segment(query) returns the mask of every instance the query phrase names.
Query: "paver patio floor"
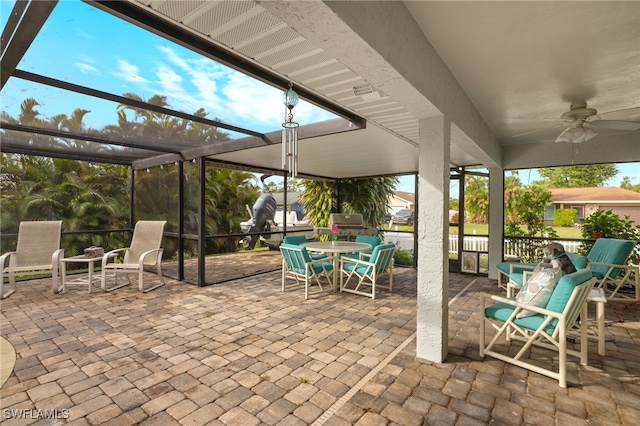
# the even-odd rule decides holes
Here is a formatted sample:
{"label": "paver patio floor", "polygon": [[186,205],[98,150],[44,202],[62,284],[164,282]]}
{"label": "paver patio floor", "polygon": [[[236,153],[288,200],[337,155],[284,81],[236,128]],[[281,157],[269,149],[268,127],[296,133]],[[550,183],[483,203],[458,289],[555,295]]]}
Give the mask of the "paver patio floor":
{"label": "paver patio floor", "polygon": [[[16,293],[1,302],[0,333],[14,346],[17,356],[14,370],[0,392],[2,424],[199,425],[337,425],[572,424],[640,424],[640,306],[607,307],[607,357],[598,357],[594,341],[589,344],[589,366],[581,366],[573,359],[569,369],[569,388],[559,388],[556,381],[488,357],[482,360],[478,354],[478,291],[498,293],[495,282],[481,277],[451,274],[449,294],[449,354],[443,363],[420,362],[415,359],[416,271],[410,268],[395,268],[393,293],[382,291],[376,301],[352,294],[321,294],[305,302],[302,291],[280,292],[280,272],[273,272],[203,288],[170,280],[161,288],[146,294],[137,292],[135,284],[107,294],[72,288],[65,294],[52,296],[48,279],[23,282]],[[60,420],[43,420],[54,409]]]}

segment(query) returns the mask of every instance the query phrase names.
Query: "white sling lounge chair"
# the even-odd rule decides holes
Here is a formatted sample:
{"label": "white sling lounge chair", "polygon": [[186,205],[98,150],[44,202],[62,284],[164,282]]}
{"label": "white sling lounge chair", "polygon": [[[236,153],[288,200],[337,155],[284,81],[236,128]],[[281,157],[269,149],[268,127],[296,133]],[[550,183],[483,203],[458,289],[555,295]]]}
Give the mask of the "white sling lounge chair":
{"label": "white sling lounge chair", "polygon": [[[61,232],[62,221],[25,221],[20,223],[16,251],[4,253],[0,258],[0,298],[6,298],[16,291],[16,285],[15,276],[32,275],[46,273],[52,273],[52,289],[55,294],[61,290],[59,283],[59,268],[60,260],[64,255],[64,250],[60,248]],[[8,274],[10,288],[9,292],[4,293],[4,278]]]}
{"label": "white sling lounge chair", "polygon": [[[163,232],[166,221],[137,221],[132,238],[130,247],[113,250],[105,253],[102,259],[101,284],[103,290],[110,291],[120,288],[131,283],[129,274],[137,272],[139,291],[144,292],[148,292],[157,288],[165,284],[162,274],[161,267],[163,248],[160,247],[162,242]],[[144,289],[144,266],[151,267],[155,266],[158,278],[160,283],[148,289]],[[116,277],[118,273],[125,273],[127,277],[127,282],[118,286]],[[114,287],[106,289],[106,281],[108,276],[113,276],[115,283]],[[118,262],[117,257],[122,252],[124,252],[124,258],[122,262]]]}

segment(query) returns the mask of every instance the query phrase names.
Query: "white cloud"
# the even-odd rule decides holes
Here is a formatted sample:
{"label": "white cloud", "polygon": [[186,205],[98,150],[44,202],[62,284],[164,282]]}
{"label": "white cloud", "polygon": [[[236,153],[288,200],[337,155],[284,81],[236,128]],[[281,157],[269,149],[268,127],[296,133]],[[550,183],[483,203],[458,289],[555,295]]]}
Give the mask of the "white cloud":
{"label": "white cloud", "polygon": [[85,62],[77,62],[73,65],[81,72],[87,74],[100,74],[100,70],[93,66]]}
{"label": "white cloud", "polygon": [[118,70],[113,73],[115,77],[126,81],[127,82],[132,82],[138,84],[145,83],[149,81],[141,76],[138,67],[123,59],[118,59]]}
{"label": "white cloud", "polygon": [[[202,108],[208,113],[207,117],[211,119],[217,118],[227,123],[248,129],[266,132],[279,130],[285,114],[285,108],[282,102],[282,90],[268,85],[207,58],[197,57],[189,52],[184,54],[164,44],[156,47],[159,54],[152,66],[139,67],[131,62],[121,59],[117,61],[118,70],[113,74],[120,79],[137,86],[133,91],[148,99],[154,94],[166,95],[170,108],[190,113]],[[332,114],[303,101],[294,108],[294,119],[302,125],[334,118]],[[141,69],[153,73],[154,77],[150,79],[144,79]]]}

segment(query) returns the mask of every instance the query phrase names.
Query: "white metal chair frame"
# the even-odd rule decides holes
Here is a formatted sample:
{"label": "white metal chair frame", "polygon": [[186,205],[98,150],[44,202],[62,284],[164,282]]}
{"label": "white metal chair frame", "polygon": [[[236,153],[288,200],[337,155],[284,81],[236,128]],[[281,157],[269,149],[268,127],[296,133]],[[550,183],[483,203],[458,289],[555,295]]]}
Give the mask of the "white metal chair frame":
{"label": "white metal chair frame", "polygon": [[[603,278],[598,280],[595,288],[602,288],[605,292],[607,300],[618,302],[635,302],[640,301],[640,265],[631,265],[627,264],[621,265],[597,262],[589,262],[588,268],[597,266],[601,266],[609,268]],[[621,290],[626,287],[632,288],[634,291],[634,297],[626,297],[622,296]],[[618,272],[617,276],[612,276],[614,272]],[[612,290],[610,286],[614,287]]]}
{"label": "white metal chair frame", "polygon": [[[518,302],[512,299],[485,293],[481,293],[479,311],[481,317],[479,337],[479,353],[481,357],[488,355],[503,361],[538,373],[557,380],[560,387],[566,387],[567,365],[567,355],[571,355],[579,358],[582,365],[587,365],[588,360],[587,351],[587,321],[580,321],[580,351],[567,348],[567,334],[576,322],[578,315],[582,318],[587,318],[587,299],[596,281],[594,277],[575,287],[562,312],[557,312]],[[522,359],[532,346],[540,347],[553,350],[558,352],[558,369],[546,368]],[[508,319],[500,324],[495,323],[500,321],[486,317],[487,299],[515,307]],[[517,314],[525,309],[543,315],[546,319],[535,329],[530,329],[515,323]],[[514,357],[494,350],[494,346],[501,336],[505,337],[506,341],[516,340],[525,343]],[[496,333],[489,343],[485,345],[485,326],[487,321],[492,326]],[[546,329],[554,319],[558,320],[557,324],[550,335]]]}
{"label": "white metal chair frame", "polygon": [[[329,256],[312,261],[305,247],[296,245],[286,244],[282,244],[279,246],[283,256],[282,267],[282,292],[303,285],[305,289],[305,300],[307,300],[309,295],[333,290],[333,262],[336,256]],[[295,279],[295,284],[286,284],[287,277]],[[315,291],[310,291],[310,287],[315,285],[319,288]]]}
{"label": "white metal chair frame", "polygon": [[[340,257],[340,291],[366,296],[375,299],[376,292],[376,288],[383,288],[392,292],[393,286],[393,273],[395,245],[391,244],[376,246],[371,254],[364,253],[357,259],[346,257]],[[378,282],[380,277],[387,275],[390,277],[388,285],[382,285]],[[371,291],[369,292],[361,290],[362,286],[370,287]],[[351,278],[355,284],[350,284]],[[355,285],[351,289],[349,285]]]}
{"label": "white metal chair frame", "polygon": [[[163,232],[166,221],[140,221],[136,223],[130,247],[126,248],[116,249],[105,253],[102,259],[101,280],[101,286],[104,291],[112,291],[132,283],[129,274],[134,272],[138,272],[138,286],[140,292],[148,292],[158,288],[165,284],[161,269],[163,249],[160,245],[162,241]],[[157,275],[160,283],[148,289],[144,289],[144,266],[151,267],[155,266]],[[123,284],[118,285],[117,280],[117,273],[125,273],[127,278],[127,282]],[[115,284],[112,288],[106,288],[106,280],[108,276],[114,278]],[[121,253],[124,253],[124,258],[121,263],[116,260]]]}
{"label": "white metal chair frame", "polygon": [[[62,221],[25,221],[20,223],[17,245],[15,251],[5,253],[0,256],[0,300],[8,297],[16,291],[16,275],[20,276],[37,275],[47,272],[52,274],[52,290],[54,294],[63,290],[60,279],[60,260],[64,255],[64,249],[60,249],[61,231]],[[8,292],[4,293],[4,279],[6,274],[8,276],[10,287]]]}

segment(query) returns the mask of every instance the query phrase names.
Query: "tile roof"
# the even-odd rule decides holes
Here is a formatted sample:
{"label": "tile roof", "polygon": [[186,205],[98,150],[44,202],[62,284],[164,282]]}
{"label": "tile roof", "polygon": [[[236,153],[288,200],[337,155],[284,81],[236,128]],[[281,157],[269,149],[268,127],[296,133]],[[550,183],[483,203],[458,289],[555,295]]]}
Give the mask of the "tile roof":
{"label": "tile roof", "polygon": [[552,202],[573,202],[596,201],[625,201],[640,202],[640,193],[617,187],[589,187],[587,188],[554,188],[550,189],[552,196]]}
{"label": "tile roof", "polygon": [[397,198],[408,201],[408,202],[415,203],[415,195],[414,193],[399,191],[395,191],[394,194]]}

